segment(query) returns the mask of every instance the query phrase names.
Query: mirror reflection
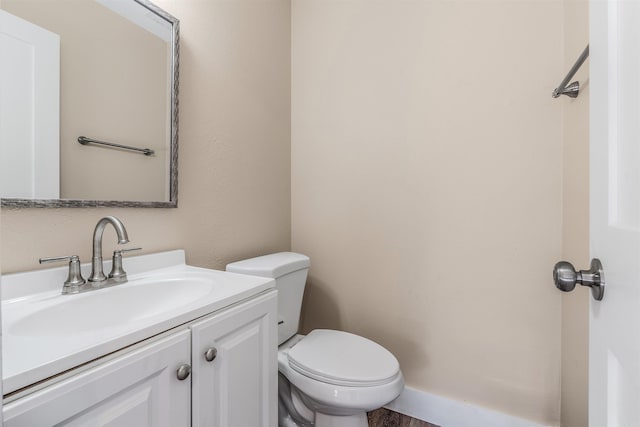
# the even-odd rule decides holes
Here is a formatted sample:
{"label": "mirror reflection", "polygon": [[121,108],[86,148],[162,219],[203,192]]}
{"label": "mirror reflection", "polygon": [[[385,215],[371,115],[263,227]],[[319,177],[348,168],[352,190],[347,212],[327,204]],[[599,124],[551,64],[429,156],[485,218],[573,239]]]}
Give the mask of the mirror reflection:
{"label": "mirror reflection", "polygon": [[[0,182],[4,206],[10,201],[6,198],[114,201],[175,204],[175,166],[172,162],[172,150],[177,148],[177,117],[174,89],[177,28],[177,21],[148,2],[135,0],[0,0],[0,8],[7,13],[0,14],[0,49],[11,52],[11,57],[22,58],[3,70],[0,103]],[[133,150],[111,145],[77,142],[80,136],[137,149]]]}

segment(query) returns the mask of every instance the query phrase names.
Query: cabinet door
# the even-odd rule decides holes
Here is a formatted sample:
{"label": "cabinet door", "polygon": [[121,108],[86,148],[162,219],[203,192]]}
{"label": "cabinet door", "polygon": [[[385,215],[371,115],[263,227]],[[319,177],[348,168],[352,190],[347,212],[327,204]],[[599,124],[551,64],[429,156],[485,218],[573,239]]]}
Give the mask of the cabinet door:
{"label": "cabinet door", "polygon": [[[272,291],[267,294],[214,315],[192,325],[193,392],[192,403],[192,418],[194,427],[275,427],[277,423],[277,356],[276,291]],[[216,358],[209,362],[204,354],[208,349],[216,349]]]}
{"label": "cabinet door", "polygon": [[181,381],[177,379],[176,370],[181,364],[190,362],[190,331],[185,330],[126,354],[6,405],[3,409],[4,427],[75,426],[97,427],[101,426],[124,427],[169,427],[190,426],[190,377]]}

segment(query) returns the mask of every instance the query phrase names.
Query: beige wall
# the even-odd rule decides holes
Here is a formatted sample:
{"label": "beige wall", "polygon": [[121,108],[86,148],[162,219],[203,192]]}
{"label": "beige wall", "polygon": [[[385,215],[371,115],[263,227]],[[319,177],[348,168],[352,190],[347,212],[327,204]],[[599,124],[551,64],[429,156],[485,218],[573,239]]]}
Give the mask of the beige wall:
{"label": "beige wall", "polygon": [[[62,198],[69,199],[168,201],[169,190],[167,172],[169,132],[168,127],[169,117],[168,70],[170,59],[166,42],[97,2],[84,0],[5,0],[2,6],[4,10],[58,34],[61,42],[60,123],[60,192]],[[156,154],[149,156],[99,147],[87,147],[79,145],[76,139],[81,136],[154,150]]]}
{"label": "beige wall", "polygon": [[552,425],[560,422],[561,296],[551,282],[551,268],[561,255],[562,223],[562,104],[549,95],[562,76],[562,1],[530,1],[292,0],[292,248],[311,256],[312,264],[305,300],[304,328],[339,327],[375,339],[398,355],[408,386]]}
{"label": "beige wall", "polygon": [[[91,251],[91,234],[97,220],[104,215],[113,214],[121,218],[127,227],[132,244],[142,246],[145,253],[174,248],[186,248],[188,262],[196,265],[221,268],[229,261],[266,252],[290,249],[290,8],[288,0],[246,0],[238,3],[221,0],[155,0],[156,3],[181,20],[179,207],[175,209],[2,209],[1,241],[3,273],[38,268],[37,257],[78,253],[84,262],[89,260]],[[109,228],[105,235],[105,253],[110,253],[115,243],[115,234]]]}
{"label": "beige wall", "polygon": [[[579,97],[575,99],[564,97],[560,101],[563,107],[564,150],[563,179],[563,239],[562,258],[572,262],[577,269],[584,269],[589,267],[589,195],[589,61],[586,61],[574,78],[581,83],[581,91]],[[583,427],[588,425],[588,341],[589,305],[590,293],[588,289],[582,288],[562,296],[562,427]],[[565,25],[564,30],[564,69],[569,70],[589,41],[588,2],[585,0],[564,0]]]}

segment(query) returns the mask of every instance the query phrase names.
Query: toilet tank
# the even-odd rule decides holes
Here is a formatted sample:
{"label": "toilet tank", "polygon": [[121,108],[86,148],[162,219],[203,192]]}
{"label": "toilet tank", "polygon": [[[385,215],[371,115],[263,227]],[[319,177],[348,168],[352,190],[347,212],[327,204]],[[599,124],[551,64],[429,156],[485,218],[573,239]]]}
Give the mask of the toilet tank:
{"label": "toilet tank", "polygon": [[291,252],[281,252],[231,263],[226,266],[226,271],[275,279],[278,296],[278,344],[283,343],[298,332],[301,307],[308,270],[310,266],[310,258],[304,255]]}

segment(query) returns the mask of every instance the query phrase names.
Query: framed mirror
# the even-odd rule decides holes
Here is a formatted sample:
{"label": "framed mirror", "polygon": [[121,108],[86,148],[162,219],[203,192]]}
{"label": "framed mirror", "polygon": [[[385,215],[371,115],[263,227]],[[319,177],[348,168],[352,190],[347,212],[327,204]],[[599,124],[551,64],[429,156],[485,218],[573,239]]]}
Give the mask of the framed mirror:
{"label": "framed mirror", "polygon": [[2,207],[177,207],[179,21],[147,0],[0,0],[0,52],[13,65],[0,67],[0,194]]}

